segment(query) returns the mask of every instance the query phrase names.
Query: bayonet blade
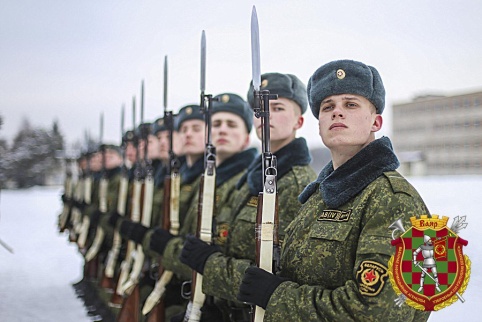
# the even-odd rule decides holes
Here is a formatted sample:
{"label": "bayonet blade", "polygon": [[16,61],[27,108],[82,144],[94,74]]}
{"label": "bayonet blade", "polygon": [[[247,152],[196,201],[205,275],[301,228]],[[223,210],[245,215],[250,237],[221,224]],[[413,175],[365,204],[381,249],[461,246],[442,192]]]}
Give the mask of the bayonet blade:
{"label": "bayonet blade", "polygon": [[164,90],[163,97],[163,105],[165,111],[167,108],[167,98],[168,80],[168,68],[167,59],[167,55],[165,56],[164,65],[164,85],[163,92]]}
{"label": "bayonet blade", "polygon": [[133,96],[132,103],[133,120],[133,131],[135,130],[136,126],[136,111],[135,96]]}
{"label": "bayonet blade", "polygon": [[103,139],[104,125],[104,116],[103,111],[100,116],[100,123],[99,140],[100,142],[98,143],[102,144]]}
{"label": "bayonet blade", "polygon": [[205,32],[203,29],[202,33],[201,42],[201,74],[200,89],[202,93],[205,91],[206,71],[206,39]]}
{"label": "bayonet blade", "polygon": [[125,104],[123,104],[121,110],[121,137],[123,137],[124,133],[125,117]]}
{"label": "bayonet blade", "polygon": [[261,82],[260,59],[259,31],[257,15],[255,6],[253,5],[251,20],[251,40],[252,62],[252,79],[254,90],[259,91],[260,89]]}
{"label": "bayonet blade", "polygon": [[141,120],[140,118],[141,125],[144,121],[144,80],[142,80],[141,87],[141,107],[140,105],[141,111]]}

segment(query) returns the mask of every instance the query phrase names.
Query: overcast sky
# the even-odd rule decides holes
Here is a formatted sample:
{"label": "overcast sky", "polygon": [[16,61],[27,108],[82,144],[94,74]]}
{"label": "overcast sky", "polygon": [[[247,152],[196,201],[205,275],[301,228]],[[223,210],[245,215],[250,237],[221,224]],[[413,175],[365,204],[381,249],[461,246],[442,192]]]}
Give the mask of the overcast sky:
{"label": "overcast sky", "polygon": [[[33,125],[49,127],[56,118],[69,143],[80,138],[87,129],[93,138],[99,135],[99,115],[103,111],[105,120],[104,141],[119,142],[121,105],[126,104],[126,124],[132,124],[132,96],[136,96],[138,106],[141,82],[145,80],[145,120],[151,121],[162,115],[163,82],[162,77],[164,55],[168,55],[169,65],[168,106],[176,112],[181,106],[199,101],[200,40],[202,29],[207,33],[207,70],[206,93],[233,92],[245,97],[251,76],[250,33],[251,5],[256,4],[260,26],[261,72],[294,73],[306,84],[313,72],[324,63],[338,59],[354,59],[376,67],[382,76],[387,94],[387,104],[383,134],[391,134],[391,103],[411,100],[416,95],[428,93],[455,94],[482,90],[482,21],[482,1],[416,0],[394,1],[323,1],[319,0],[235,1],[206,0],[200,1],[122,0],[84,1],[62,0],[0,0],[0,111],[5,123],[0,131],[0,137],[11,140],[21,124],[22,118],[27,117]],[[314,117],[308,110],[304,129],[300,132],[313,146],[321,143]]]}

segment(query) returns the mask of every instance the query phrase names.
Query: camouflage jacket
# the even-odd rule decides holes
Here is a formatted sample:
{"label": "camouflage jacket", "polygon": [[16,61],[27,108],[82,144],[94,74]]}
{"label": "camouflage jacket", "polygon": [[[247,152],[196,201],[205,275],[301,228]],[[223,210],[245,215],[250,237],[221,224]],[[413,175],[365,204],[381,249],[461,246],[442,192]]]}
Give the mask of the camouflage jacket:
{"label": "camouflage jacket", "polygon": [[[391,232],[388,226],[400,217],[407,226],[410,217],[428,213],[428,209],[417,192],[395,169],[399,164],[387,137],[371,143],[351,159],[334,171],[331,161],[321,172],[317,181],[310,184],[300,196],[300,200],[304,203],[296,218],[288,227],[282,251],[280,276],[287,279],[274,292],[269,301],[264,319],[268,321],[427,321],[430,312],[418,311],[405,304],[398,308],[393,302],[397,296],[387,279],[388,261],[395,249],[391,245]],[[366,277],[373,268],[377,273],[372,280]]]}
{"label": "camouflage jacket", "polygon": [[[231,210],[231,200],[236,184],[244,173],[247,167],[253,160],[256,154],[256,149],[248,149],[237,154],[224,162],[217,168],[216,181],[216,188],[214,221],[216,229],[213,236],[214,243],[221,246],[225,243],[226,239],[227,226],[229,222]],[[197,193],[187,214],[185,223],[180,232],[180,236],[174,239],[169,242],[164,253],[163,261],[165,268],[176,272],[182,280],[187,280],[192,278],[192,269],[180,262],[179,258],[183,245],[185,236],[189,234],[196,234],[198,215],[199,192]]]}
{"label": "camouflage jacket", "polygon": [[[258,193],[261,188],[261,159],[257,158],[250,166],[247,175],[240,180],[237,191],[232,198],[233,205],[229,225],[224,226],[227,239],[222,253],[215,253],[208,258],[205,265],[203,279],[203,293],[230,301],[234,301],[235,305],[244,306],[235,299],[245,270],[249,266],[255,263],[255,233]],[[305,140],[300,138],[295,140],[275,153],[278,163],[278,180],[279,237],[282,244],[286,228],[293,219],[301,205],[297,198],[306,185],[317,176],[308,164],[311,160]],[[253,179],[259,175],[259,181]]]}

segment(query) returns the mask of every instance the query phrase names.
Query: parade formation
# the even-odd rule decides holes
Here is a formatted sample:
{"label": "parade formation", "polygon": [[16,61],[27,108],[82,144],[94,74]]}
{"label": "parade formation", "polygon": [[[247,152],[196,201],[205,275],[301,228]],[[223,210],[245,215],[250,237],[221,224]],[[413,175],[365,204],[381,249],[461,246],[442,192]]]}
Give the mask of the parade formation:
{"label": "parade formation", "polygon": [[[132,104],[133,124],[126,129],[123,109],[119,145],[102,142],[84,151],[77,159],[75,176],[69,172],[65,181],[62,212],[59,217],[59,231],[66,234],[85,259],[83,278],[73,285],[77,296],[83,300],[92,321],[426,321],[431,313],[405,305],[399,306],[393,301],[397,296],[388,279],[388,263],[394,252],[389,224],[397,220],[408,226],[411,217],[431,214],[419,194],[396,170],[400,166],[389,137],[375,138],[383,123],[382,114],[385,107],[385,91],[381,76],[375,68],[353,60],[324,61],[305,84],[295,75],[276,72],[262,72],[259,56],[259,34],[256,12],[253,7],[252,24],[252,81],[246,80],[246,98],[228,91],[209,95],[206,81],[206,34],[201,36],[201,61],[200,102],[187,104],[174,113],[168,106],[168,62],[164,60],[164,114],[148,123],[144,118],[144,84],[141,85],[140,106],[136,110],[136,98]],[[310,166],[311,158],[305,138],[296,137],[308,108],[319,122],[319,128],[312,129],[330,151],[332,160],[317,175]],[[261,142],[261,152],[250,146],[250,133],[253,129]],[[419,251],[424,255],[423,268],[430,269],[430,255],[422,245]],[[136,114],[140,109],[140,121],[136,125]],[[423,290],[424,273],[419,284]]]}

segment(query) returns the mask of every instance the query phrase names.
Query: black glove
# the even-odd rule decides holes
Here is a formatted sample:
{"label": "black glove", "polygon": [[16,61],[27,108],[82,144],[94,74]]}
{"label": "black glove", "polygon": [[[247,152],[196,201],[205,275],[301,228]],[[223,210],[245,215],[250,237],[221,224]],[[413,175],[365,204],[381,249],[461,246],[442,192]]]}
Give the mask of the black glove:
{"label": "black glove", "polygon": [[203,275],[205,263],[209,256],[216,252],[220,252],[221,251],[219,247],[215,245],[210,245],[202,241],[196,237],[191,235],[187,235],[180,257],[181,262],[187,265],[199,273]]}
{"label": "black glove", "polygon": [[149,244],[150,249],[156,252],[161,255],[163,255],[166,246],[170,239],[174,238],[174,235],[173,235],[168,231],[161,228],[156,228],[153,233]]}
{"label": "black glove", "polygon": [[245,274],[242,280],[237,297],[238,300],[245,303],[251,303],[256,305],[265,309],[273,292],[285,279],[281,278],[255,266],[252,266],[246,269]]}
{"label": "black glove", "polygon": [[70,198],[67,197],[65,193],[61,195],[61,199],[64,204],[70,201]]}
{"label": "black glove", "polygon": [[91,214],[90,221],[90,226],[93,227],[97,227],[98,223],[100,219],[100,217],[103,213],[99,210],[97,209]]}
{"label": "black glove", "polygon": [[116,227],[117,223],[122,217],[117,211],[113,211],[112,213],[111,211],[108,221],[109,226],[113,227],[114,228]]}
{"label": "black glove", "polygon": [[184,320],[184,319],[186,312],[184,311],[182,312],[177,314],[171,317],[170,322],[183,322]]}
{"label": "black glove", "polygon": [[121,236],[125,238],[133,241],[137,243],[142,243],[144,237],[148,230],[148,228],[137,222],[133,222],[129,220],[124,220],[121,224],[119,230]]}

